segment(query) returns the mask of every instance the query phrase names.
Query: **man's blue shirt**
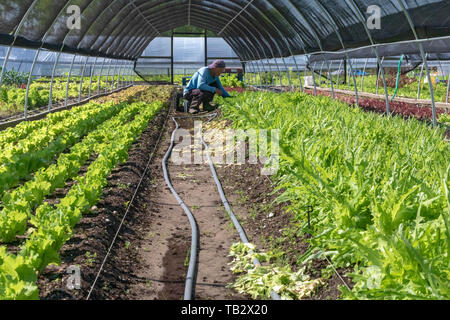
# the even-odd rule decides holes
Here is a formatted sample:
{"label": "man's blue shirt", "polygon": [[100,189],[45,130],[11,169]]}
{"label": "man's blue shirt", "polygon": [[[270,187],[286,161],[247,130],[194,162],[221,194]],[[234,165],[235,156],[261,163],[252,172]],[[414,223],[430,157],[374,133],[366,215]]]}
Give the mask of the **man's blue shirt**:
{"label": "man's blue shirt", "polygon": [[188,84],[184,92],[186,93],[192,90],[197,89],[204,91],[209,91],[214,93],[217,88],[209,85],[216,82],[219,88],[223,93],[222,97],[230,97],[229,93],[224,89],[218,76],[212,77],[210,71],[208,67],[203,67],[196,72],[191,79]]}

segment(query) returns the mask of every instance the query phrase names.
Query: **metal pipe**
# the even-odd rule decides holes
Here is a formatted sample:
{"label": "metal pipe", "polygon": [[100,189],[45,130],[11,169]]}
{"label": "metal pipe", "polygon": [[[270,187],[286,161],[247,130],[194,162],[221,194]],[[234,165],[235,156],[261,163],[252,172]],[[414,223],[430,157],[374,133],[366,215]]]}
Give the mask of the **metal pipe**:
{"label": "metal pipe", "polygon": [[51,79],[50,85],[49,96],[49,101],[48,110],[50,110],[52,106],[53,102],[53,89],[54,77],[61,53],[61,50],[57,55],[55,61],[55,63],[53,67]]}
{"label": "metal pipe", "polygon": [[315,70],[316,62],[314,62],[314,65],[312,71],[313,84],[314,90],[314,95],[317,96],[317,87],[315,77]]}
{"label": "metal pipe", "polygon": [[253,86],[257,87],[258,85],[257,79],[256,72],[255,62],[252,62],[251,67],[252,65],[252,70],[253,82]]}
{"label": "metal pipe", "polygon": [[322,71],[324,63],[324,61],[322,61],[322,62],[319,73],[319,87],[321,87],[322,75]]}
{"label": "metal pipe", "polygon": [[113,75],[111,83],[111,91],[113,91],[114,90],[114,86],[116,74],[117,66],[118,61],[116,60],[115,60],[113,72]]}
{"label": "metal pipe", "polygon": [[421,89],[422,85],[422,80],[424,65],[424,63],[422,62],[420,75],[419,76],[419,83],[418,87],[417,100],[421,99],[420,98]]}
{"label": "metal pipe", "polygon": [[81,73],[81,79],[80,83],[79,92],[78,102],[82,101],[81,100],[82,86],[83,86],[84,74],[87,64],[88,60],[89,60],[89,56],[87,56]]}
{"label": "metal pipe", "polygon": [[292,87],[290,74],[290,70],[287,66],[284,58],[282,58],[282,60],[284,64],[287,74],[289,86],[289,91],[292,91]]}
{"label": "metal pipe", "polygon": [[77,55],[78,54],[74,54],[71,65],[68,75],[67,79],[66,90],[65,103],[65,107],[67,107],[68,99],[68,95],[70,80],[72,70],[75,59]]}
{"label": "metal pipe", "polygon": [[338,70],[337,84],[337,88],[339,91],[339,87],[340,81],[339,83],[340,77],[340,73],[342,65],[342,60],[340,60],[340,62]]}
{"label": "metal pipe", "polygon": [[27,117],[27,111],[28,105],[29,91],[32,77],[35,66],[36,63],[40,52],[40,50],[37,50],[32,64],[31,69],[29,74],[27,83],[25,100],[24,111],[24,118],[26,121]]}
{"label": "metal pipe", "polygon": [[4,73],[6,69],[6,66],[10,56],[13,47],[18,37],[20,31],[25,21],[37,2],[39,2],[39,0],[33,0],[33,1],[29,6],[27,10],[22,18],[19,23],[14,33],[14,37],[12,42],[9,47],[3,63],[3,66],[1,70],[0,77],[0,89],[1,89],[3,82]]}
{"label": "metal pipe", "polygon": [[105,87],[105,92],[108,92],[109,76],[109,75],[111,68],[113,60],[114,59],[110,59],[110,64],[109,64],[106,76]]}
{"label": "metal pipe", "polygon": [[383,64],[385,57],[382,57],[381,62],[382,63],[378,63],[377,61],[378,68],[377,77],[376,92],[377,96],[379,92],[379,79],[381,72],[382,67],[383,69]]}
{"label": "metal pipe", "polygon": [[[429,85],[430,93],[432,108],[432,116],[433,126],[434,128],[437,124],[436,113],[436,108],[435,101],[434,92],[428,65],[423,46],[421,42],[418,42],[418,45],[419,49],[425,68]],[[415,27],[411,18],[402,0],[397,0],[403,11],[412,31],[416,40],[420,40],[415,29]]]}
{"label": "metal pipe", "polygon": [[120,64],[120,66],[118,74],[118,81],[116,87],[117,90],[120,86],[120,88],[122,87],[121,84],[121,79],[123,68],[123,61],[121,61]]}
{"label": "metal pipe", "polygon": [[350,88],[350,81],[348,79],[350,76],[350,74],[347,61],[348,61],[347,59],[345,60],[346,64],[346,71],[347,85],[347,89],[349,92]]}
{"label": "metal pipe", "polygon": [[[266,80],[265,77],[265,73],[264,73],[265,67],[262,59],[259,58],[257,61],[258,61],[260,66],[258,66],[259,73],[260,77],[260,83],[262,89],[263,87],[264,89]],[[263,80],[264,81],[264,85],[263,82]],[[264,78],[264,80],[262,79]],[[264,77],[263,76],[264,74]]]}
{"label": "metal pipe", "polygon": [[362,77],[361,84],[361,92],[363,92],[364,84],[365,72],[369,58],[367,58],[364,65]]}
{"label": "metal pipe", "polygon": [[97,90],[97,96],[100,93],[101,79],[103,71],[104,65],[106,60],[104,57],[103,60],[101,68],[99,75]]}
{"label": "metal pipe", "polygon": [[448,99],[450,88],[450,73],[447,78],[447,83],[446,98],[446,103],[448,103]]}
{"label": "metal pipe", "polygon": [[98,58],[97,56],[96,59],[95,59],[93,67],[91,69],[90,83],[89,88],[89,95],[88,97],[90,100],[91,96],[91,90],[92,86],[93,76],[95,72],[96,65]]}
{"label": "metal pipe", "polygon": [[256,64],[255,60],[253,60],[250,62],[251,72],[251,80],[252,86],[258,87],[258,83],[256,73],[257,73],[256,68]]}

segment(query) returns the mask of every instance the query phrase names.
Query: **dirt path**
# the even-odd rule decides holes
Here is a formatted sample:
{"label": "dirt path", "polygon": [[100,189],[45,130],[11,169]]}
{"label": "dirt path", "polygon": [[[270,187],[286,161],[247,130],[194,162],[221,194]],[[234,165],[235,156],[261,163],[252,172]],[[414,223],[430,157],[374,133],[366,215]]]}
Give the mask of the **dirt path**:
{"label": "dirt path", "polygon": [[[137,250],[139,264],[135,271],[135,277],[140,280],[130,287],[128,299],[182,299],[184,294],[184,285],[190,251],[191,231],[188,219],[167,186],[162,173],[161,161],[170,143],[170,135],[174,128],[174,123],[170,120],[157,155],[153,161],[154,165],[152,172],[154,190],[148,200],[148,213],[152,217],[142,231],[145,236]],[[235,280],[227,264],[232,260],[227,255],[232,242],[238,242],[239,238],[236,232],[232,227],[222,204],[209,168],[207,164],[175,165],[169,160],[168,168],[172,183],[175,189],[191,210],[195,217],[200,231],[200,239],[199,264],[195,299],[203,300],[214,299],[247,299],[231,289],[226,288],[227,284]],[[192,129],[193,125],[193,120],[179,120],[180,127]],[[175,147],[174,152],[180,151]]]}

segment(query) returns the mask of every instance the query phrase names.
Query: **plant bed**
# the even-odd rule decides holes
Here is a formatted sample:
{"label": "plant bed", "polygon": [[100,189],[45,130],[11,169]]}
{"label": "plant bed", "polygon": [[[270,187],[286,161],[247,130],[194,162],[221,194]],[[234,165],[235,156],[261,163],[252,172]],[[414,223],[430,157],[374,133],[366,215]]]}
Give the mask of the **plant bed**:
{"label": "plant bed", "polygon": [[[137,141],[132,145],[127,162],[114,169],[108,179],[108,183],[99,202],[92,208],[90,214],[83,217],[73,231],[73,236],[61,249],[61,264],[57,266],[48,266],[39,278],[38,283],[41,299],[86,299],[103,260],[115,235],[145,168],[150,156],[154,150],[162,127],[166,118],[167,110],[170,106],[166,105],[150,122],[148,127]],[[127,295],[127,290],[134,279],[128,277],[133,271],[136,264],[136,252],[133,245],[140,237],[139,232],[143,222],[147,218],[143,206],[146,202],[145,194],[148,190],[152,175],[148,173],[140,188],[139,194],[129,211],[128,216],[124,224],[97,283],[91,295],[91,299],[125,299]],[[70,266],[79,266],[81,275],[81,288],[77,290],[68,290],[67,285],[69,278],[67,271]],[[65,194],[66,190],[60,194]]]}
{"label": "plant bed", "polygon": [[[234,204],[241,206],[241,222],[250,242],[254,243],[259,251],[268,251],[273,250],[284,254],[278,263],[282,265],[289,265],[294,272],[299,270],[298,258],[311,248],[303,235],[297,235],[295,231],[295,224],[298,224],[293,215],[286,210],[290,202],[281,204],[276,202],[276,198],[280,195],[281,191],[274,192],[274,187],[269,179],[261,174],[262,165],[244,164],[246,165],[233,165],[217,167],[217,172],[222,182],[229,201]],[[337,287],[345,285],[336,274],[331,272],[324,277],[321,270],[326,269],[330,270],[330,266],[326,260],[314,259],[306,268],[306,273],[313,279],[321,278],[326,282],[310,297],[303,298],[309,300],[339,299],[341,293]],[[338,272],[348,286],[352,286],[351,279],[346,274],[351,268],[338,268]]]}

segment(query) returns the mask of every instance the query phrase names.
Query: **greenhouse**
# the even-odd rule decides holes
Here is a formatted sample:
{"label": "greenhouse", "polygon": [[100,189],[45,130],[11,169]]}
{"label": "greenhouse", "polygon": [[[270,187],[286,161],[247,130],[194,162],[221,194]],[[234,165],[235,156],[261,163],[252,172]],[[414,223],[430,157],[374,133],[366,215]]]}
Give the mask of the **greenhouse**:
{"label": "greenhouse", "polygon": [[446,0],[79,0],[0,0],[0,300],[187,300],[192,304],[178,304],[169,312],[174,318],[205,311],[195,301],[213,300],[220,311],[232,312],[223,301],[242,300],[258,308],[261,319],[276,315],[265,310],[259,300],[450,300],[450,101],[450,2]]}

